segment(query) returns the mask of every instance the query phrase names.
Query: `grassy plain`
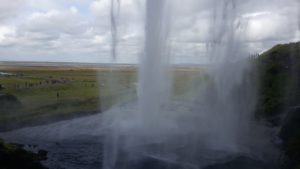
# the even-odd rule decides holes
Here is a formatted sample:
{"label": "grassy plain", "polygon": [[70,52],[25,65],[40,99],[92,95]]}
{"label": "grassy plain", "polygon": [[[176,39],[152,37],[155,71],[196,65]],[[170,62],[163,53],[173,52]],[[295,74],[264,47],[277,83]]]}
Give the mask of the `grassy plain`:
{"label": "grassy plain", "polygon": [[[10,64],[8,65],[0,65],[0,72],[10,73],[14,75],[0,76],[0,83],[3,88],[0,93],[7,95],[14,95],[22,105],[14,107],[13,102],[11,106],[0,109],[0,126],[10,126],[14,124],[30,123],[37,120],[41,122],[51,121],[54,119],[58,119],[69,118],[74,116],[90,114],[103,111],[111,106],[119,93],[124,93],[133,88],[135,79],[135,72],[133,68],[129,67],[124,67],[112,70],[112,74],[110,67],[99,67],[86,65],[80,66],[75,65],[69,66],[64,66],[60,65],[54,66],[22,66]],[[116,86],[113,90],[110,78],[112,76],[118,76],[118,80],[121,85]]]}
{"label": "grassy plain", "polygon": [[[0,90],[0,95],[12,95],[22,104],[18,105],[13,103],[9,106],[4,108],[0,108],[0,129],[11,128],[26,125],[38,124],[85,115],[101,112],[118,103],[127,102],[136,99],[137,77],[136,67],[129,65],[121,65],[111,68],[106,65],[98,65],[70,64],[66,65],[62,64],[38,64],[30,64],[0,63],[0,72],[11,73],[9,76],[0,75],[0,84],[4,88]],[[172,77],[173,83],[173,91],[177,97],[186,94],[189,90],[195,86],[199,86],[202,80],[198,68],[176,68]]]}

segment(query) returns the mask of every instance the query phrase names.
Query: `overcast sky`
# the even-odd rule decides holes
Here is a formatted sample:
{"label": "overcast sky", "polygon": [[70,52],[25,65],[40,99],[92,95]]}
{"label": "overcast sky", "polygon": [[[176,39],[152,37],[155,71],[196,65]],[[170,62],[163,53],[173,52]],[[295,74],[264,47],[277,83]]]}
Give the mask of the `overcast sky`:
{"label": "overcast sky", "polygon": [[[110,62],[111,35],[110,30],[110,5],[111,0],[0,0],[0,61],[43,61],[66,62],[98,62],[105,63]],[[299,4],[297,0],[237,0],[236,7],[235,22],[242,24],[243,31],[239,35],[239,41],[242,45],[245,52],[252,53],[259,53],[269,48],[278,43],[284,43],[292,41],[297,41],[299,36]],[[207,42],[211,41],[211,14],[221,0],[169,0],[172,4],[170,15],[170,34],[169,39],[172,58],[176,63],[205,63],[208,61],[207,46]],[[121,0],[121,5],[118,20],[118,62],[127,63],[136,63],[138,57],[142,50],[144,23],[144,0]]]}

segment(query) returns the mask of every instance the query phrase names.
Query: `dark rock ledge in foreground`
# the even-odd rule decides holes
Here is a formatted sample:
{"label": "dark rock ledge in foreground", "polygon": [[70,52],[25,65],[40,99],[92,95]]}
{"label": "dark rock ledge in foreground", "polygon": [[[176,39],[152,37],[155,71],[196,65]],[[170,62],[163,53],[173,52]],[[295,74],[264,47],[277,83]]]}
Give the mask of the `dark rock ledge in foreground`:
{"label": "dark rock ledge in foreground", "polygon": [[47,159],[47,152],[43,150],[41,150],[37,153],[29,152],[23,149],[23,145],[14,144],[10,144],[4,143],[4,141],[0,139],[0,169],[48,169],[39,162]]}

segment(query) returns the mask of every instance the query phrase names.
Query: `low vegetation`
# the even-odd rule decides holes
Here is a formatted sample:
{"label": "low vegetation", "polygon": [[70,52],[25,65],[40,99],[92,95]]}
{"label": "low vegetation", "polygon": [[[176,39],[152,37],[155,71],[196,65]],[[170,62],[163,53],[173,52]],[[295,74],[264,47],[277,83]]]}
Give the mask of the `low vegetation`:
{"label": "low vegetation", "polygon": [[121,71],[115,70],[114,76],[116,76],[120,84],[112,90],[110,79],[111,74],[109,69],[78,68],[74,67],[67,68],[55,67],[14,67],[14,66],[2,68],[2,70],[0,65],[0,72],[9,72],[11,75],[0,76],[0,82],[2,89],[0,89],[0,100],[2,100],[0,104],[0,129],[7,129],[33,123],[44,123],[48,121],[50,122],[54,120],[69,118],[74,116],[85,115],[102,111],[112,106],[117,98],[116,96],[134,89],[135,75],[134,71],[128,68]]}

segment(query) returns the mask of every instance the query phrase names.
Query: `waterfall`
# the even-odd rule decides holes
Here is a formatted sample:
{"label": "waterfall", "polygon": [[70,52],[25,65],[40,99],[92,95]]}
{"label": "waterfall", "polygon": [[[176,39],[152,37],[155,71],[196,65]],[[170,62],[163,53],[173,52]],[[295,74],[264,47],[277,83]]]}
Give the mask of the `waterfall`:
{"label": "waterfall", "polygon": [[158,119],[160,118],[163,105],[167,103],[170,95],[170,87],[169,68],[168,47],[167,43],[169,31],[168,24],[168,11],[167,0],[148,0],[146,3],[146,12],[145,35],[145,43],[144,52],[140,60],[139,71],[139,84],[140,88],[139,107],[139,111],[137,116],[141,117],[138,119],[143,126],[142,128],[147,128],[146,132],[150,134],[152,132],[160,132],[159,126],[164,124],[159,124],[160,120]]}
{"label": "waterfall", "polygon": [[[237,16],[236,11],[238,4],[236,0],[212,1],[214,8],[210,13],[211,18],[210,31],[211,37],[208,41],[208,54],[212,61],[207,71],[208,80],[203,86],[193,89],[193,93],[188,100],[177,102],[172,98],[171,66],[169,48],[173,47],[169,44],[172,25],[171,15],[172,7],[170,0],[147,0],[145,5],[146,9],[143,52],[140,56],[138,84],[140,92],[136,106],[132,106],[132,110],[123,110],[105,115],[104,121],[109,124],[106,138],[104,156],[104,169],[128,169],[137,168],[142,163],[148,160],[163,161],[169,165],[181,166],[181,168],[199,168],[231,157],[237,154],[244,154],[262,157],[258,152],[269,143],[264,137],[264,131],[258,124],[253,121],[253,114],[256,102],[256,86],[255,79],[251,75],[251,61],[247,59],[242,59],[244,54],[241,41],[239,36],[245,29]],[[117,26],[113,23],[113,28]]]}

